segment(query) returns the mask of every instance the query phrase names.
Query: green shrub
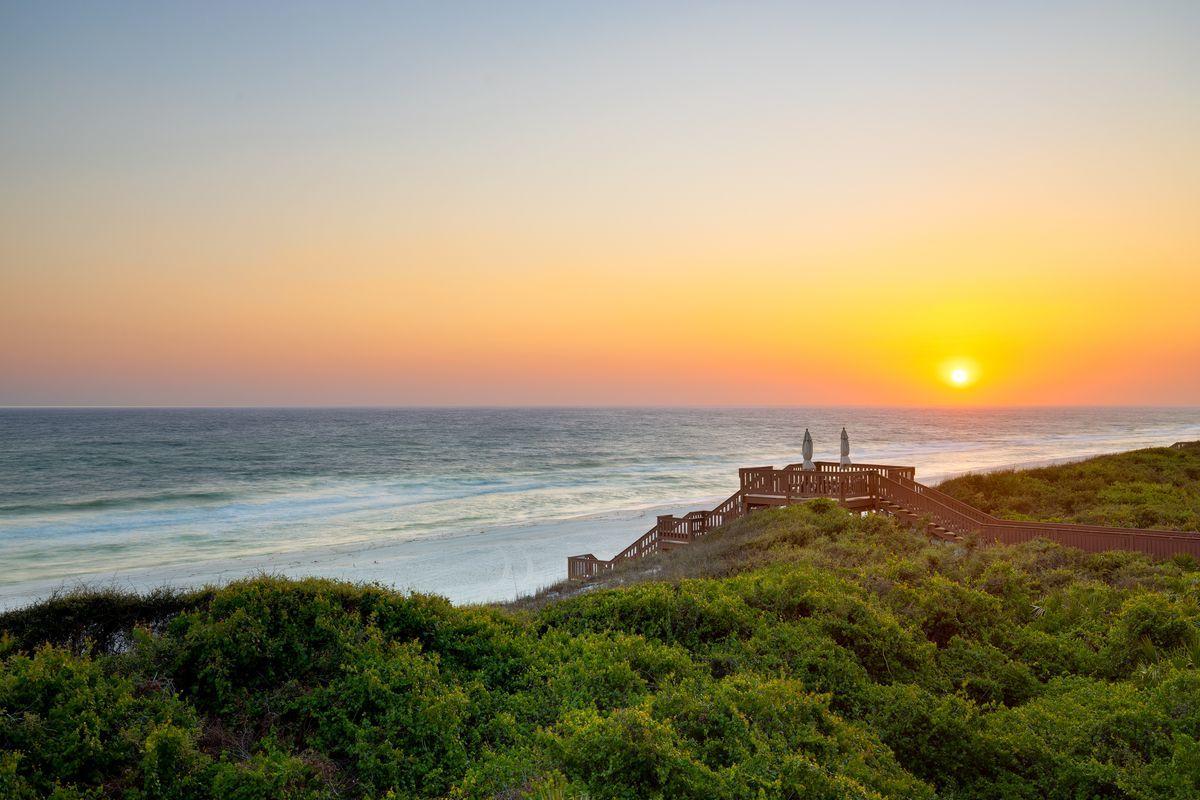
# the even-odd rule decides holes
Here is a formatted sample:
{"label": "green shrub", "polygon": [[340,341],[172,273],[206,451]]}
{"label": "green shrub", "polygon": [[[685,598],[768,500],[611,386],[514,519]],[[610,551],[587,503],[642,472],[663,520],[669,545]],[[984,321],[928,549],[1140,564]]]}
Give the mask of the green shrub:
{"label": "green shrub", "polygon": [[468,710],[468,697],[462,690],[441,680],[436,656],[424,656],[416,643],[404,644],[383,641],[376,633],[359,649],[348,656],[338,676],[297,702],[313,729],[312,743],[334,758],[349,761],[358,780],[371,792],[380,793],[390,789],[426,797],[444,793],[465,768],[469,758],[464,740],[464,726]]}
{"label": "green shrub", "polygon": [[316,800],[327,795],[321,787],[317,771],[302,759],[286,753],[270,740],[263,743],[263,749],[244,761],[237,762],[225,761],[215,766],[211,785],[212,797],[224,800]]}
{"label": "green shrub", "polygon": [[942,576],[933,576],[914,586],[898,588],[889,600],[898,612],[908,618],[920,628],[927,639],[940,646],[945,646],[953,637],[960,636],[979,639],[986,639],[998,632],[1007,620],[1003,611],[1003,605],[995,596],[971,588]]}
{"label": "green shrub", "polygon": [[914,775],[941,787],[959,785],[984,770],[993,757],[978,735],[979,715],[974,705],[953,695],[939,696],[913,685],[896,684],[876,687],[874,704],[868,716],[872,729],[894,753],[898,762]]}
{"label": "green shrub", "polygon": [[363,634],[358,615],[345,610],[333,582],[313,580],[295,583],[274,579],[235,582],[218,594],[207,608],[182,614],[170,623],[171,641],[176,645],[172,673],[180,686],[221,710],[232,710],[236,705],[256,703],[261,693],[291,681],[315,681],[334,675]]}
{"label": "green shrub", "polygon": [[1031,519],[1124,527],[1159,528],[1200,531],[1200,448],[1154,448],[1090,459],[1080,462],[1037,469],[962,476],[941,484],[939,488],[957,498],[989,513],[1012,519]]}
{"label": "green shrub", "polygon": [[562,631],[551,631],[538,642],[535,665],[531,669],[529,692],[524,694],[536,705],[522,709],[539,722],[549,722],[567,710],[586,708],[608,709],[639,704],[644,697],[666,684],[697,674],[700,668],[682,648],[634,636],[607,633],[570,635]]}
{"label": "green shrub", "polygon": [[19,765],[23,755],[18,752],[1,752],[0,757],[0,797],[10,798],[10,800],[35,800],[39,796],[30,782],[20,774]]}
{"label": "green shrub", "polygon": [[1041,787],[1047,798],[1071,798],[1082,796],[1125,796],[1121,787],[1136,784],[1145,769],[1159,770],[1175,756],[1170,719],[1150,696],[1127,684],[1113,684],[1079,677],[1052,680],[1042,696],[1019,708],[1002,710],[985,718],[985,735],[997,752],[1007,754],[1006,768],[1027,783]]}
{"label": "green shrub", "polygon": [[694,759],[680,745],[680,737],[669,725],[655,720],[644,708],[619,709],[605,716],[593,711],[570,712],[546,737],[544,746],[568,777],[586,786],[589,796],[602,800],[707,800],[730,797],[726,783],[717,774]]}
{"label": "green shrub", "polygon": [[1040,685],[1028,666],[1010,659],[1003,651],[991,645],[955,636],[938,655],[939,664],[951,684],[965,696],[980,704],[1019,705],[1032,697],[1040,690]]}
{"label": "green shrub", "polygon": [[163,725],[152,730],[146,738],[141,765],[143,777],[143,795],[146,800],[190,800],[207,796],[207,787],[202,775],[208,765],[208,758],[198,751],[192,732],[173,725]]}
{"label": "green shrub", "polygon": [[579,633],[590,631],[620,631],[696,650],[705,644],[751,633],[759,616],[718,580],[685,581],[678,585],[650,584],[630,587],[622,590],[594,592],[553,605],[540,614],[540,622],[544,628],[553,627]]}
{"label": "green shrub", "polygon": [[60,789],[106,785],[129,786],[142,783],[137,774],[145,767],[160,763],[156,759],[142,760],[161,749],[166,759],[173,737],[187,738],[198,725],[192,710],[156,685],[135,686],[132,680],[112,674],[103,661],[76,657],[64,650],[47,646],[28,656],[16,653],[4,661],[0,678],[0,752],[4,752],[6,779],[22,792],[25,785],[44,795]]}
{"label": "green shrub", "polygon": [[824,632],[819,623],[813,620],[801,620],[796,622],[786,621],[763,627],[745,642],[741,657],[745,667],[766,675],[777,675],[796,679],[810,692],[829,693],[833,707],[844,713],[861,714],[870,703],[871,678],[852,653],[838,644]]}

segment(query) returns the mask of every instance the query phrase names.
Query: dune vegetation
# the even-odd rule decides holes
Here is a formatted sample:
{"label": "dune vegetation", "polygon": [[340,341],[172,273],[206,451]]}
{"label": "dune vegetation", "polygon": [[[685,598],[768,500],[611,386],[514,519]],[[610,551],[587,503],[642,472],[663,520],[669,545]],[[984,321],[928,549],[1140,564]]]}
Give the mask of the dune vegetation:
{"label": "dune vegetation", "polygon": [[[253,579],[199,592],[138,596],[109,592],[70,594],[0,616],[0,798],[222,798],[989,798],[1195,798],[1200,792],[1200,567],[1189,557],[1156,563],[1131,553],[1082,554],[1046,542],[988,548],[934,543],[884,517],[859,517],[823,500],[740,519],[684,551],[647,559],[597,585],[559,587],[509,606],[456,607],[441,598],[323,580]],[[1079,502],[1077,514],[1109,504]]]}
{"label": "dune vegetation", "polygon": [[1151,448],[1088,459],[1084,461],[1035,469],[966,475],[942,483],[938,488],[982,510],[1005,519],[1051,521],[1124,527],[1200,531],[1200,442],[1190,442],[1171,447]]}

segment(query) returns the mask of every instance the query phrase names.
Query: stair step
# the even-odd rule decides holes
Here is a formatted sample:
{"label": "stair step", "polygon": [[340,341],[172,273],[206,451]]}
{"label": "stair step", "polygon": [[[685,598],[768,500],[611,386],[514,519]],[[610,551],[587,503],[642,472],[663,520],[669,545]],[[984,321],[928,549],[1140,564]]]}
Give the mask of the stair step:
{"label": "stair step", "polygon": [[[881,500],[879,504],[879,510],[915,527],[920,521],[923,515],[903,505],[890,500]],[[963,537],[939,524],[931,522],[924,527],[927,534],[946,541],[963,542]]]}

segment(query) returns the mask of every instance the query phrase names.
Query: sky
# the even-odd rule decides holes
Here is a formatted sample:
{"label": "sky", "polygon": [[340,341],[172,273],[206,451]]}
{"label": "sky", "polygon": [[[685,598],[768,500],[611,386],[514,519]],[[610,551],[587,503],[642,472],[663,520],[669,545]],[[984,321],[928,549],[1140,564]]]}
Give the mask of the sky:
{"label": "sky", "polygon": [[730,405],[1200,405],[1200,5],[1194,2],[498,3],[28,3],[0,0],[0,404],[135,405]]}

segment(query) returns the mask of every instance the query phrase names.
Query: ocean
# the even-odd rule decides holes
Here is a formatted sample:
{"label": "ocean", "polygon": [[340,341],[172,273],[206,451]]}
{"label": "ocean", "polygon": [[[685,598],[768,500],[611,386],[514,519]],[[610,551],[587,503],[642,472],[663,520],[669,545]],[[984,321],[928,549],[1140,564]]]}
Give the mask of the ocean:
{"label": "ocean", "polygon": [[848,427],[855,460],[916,465],[918,479],[930,482],[962,472],[1041,463],[1200,438],[1200,409],[1164,408],[990,409],[766,408],[396,409],[0,409],[0,607],[11,607],[78,584],[147,588],[160,585],[198,585],[263,572],[370,580],[402,588],[439,592],[458,602],[500,600],[527,593],[564,576],[566,556],[588,551],[607,559],[651,525],[655,513],[684,512],[724,498],[737,489],[737,467],[799,462],[802,431],[812,429],[818,458],[837,458],[839,429]]}

